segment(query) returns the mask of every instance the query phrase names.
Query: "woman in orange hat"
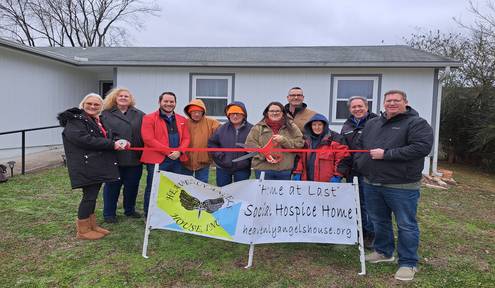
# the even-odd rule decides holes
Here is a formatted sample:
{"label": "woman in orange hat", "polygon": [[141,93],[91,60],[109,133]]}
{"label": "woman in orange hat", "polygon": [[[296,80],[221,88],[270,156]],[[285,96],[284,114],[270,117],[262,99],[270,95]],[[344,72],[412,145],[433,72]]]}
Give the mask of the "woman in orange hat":
{"label": "woman in orange hat", "polygon": [[[253,125],[247,121],[247,112],[244,103],[238,101],[234,101],[225,107],[224,111],[229,121],[220,127],[208,141],[208,148],[239,148],[236,143],[244,143],[248,134]],[[216,165],[216,182],[219,187],[227,185],[233,182],[249,179],[251,172],[251,162],[249,159],[237,162],[232,162],[232,160],[246,154],[245,152],[212,152],[211,154]]]}

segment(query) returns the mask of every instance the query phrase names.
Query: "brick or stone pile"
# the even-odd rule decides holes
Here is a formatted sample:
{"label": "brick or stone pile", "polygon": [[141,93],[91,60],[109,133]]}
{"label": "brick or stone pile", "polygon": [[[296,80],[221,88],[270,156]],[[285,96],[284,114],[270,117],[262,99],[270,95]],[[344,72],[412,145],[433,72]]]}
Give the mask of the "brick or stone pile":
{"label": "brick or stone pile", "polygon": [[443,190],[447,189],[452,186],[456,186],[457,182],[453,179],[453,171],[450,170],[440,169],[438,171],[441,175],[442,176],[432,175],[433,176],[427,175],[423,175],[422,184],[427,187],[429,188],[438,189],[443,189]]}

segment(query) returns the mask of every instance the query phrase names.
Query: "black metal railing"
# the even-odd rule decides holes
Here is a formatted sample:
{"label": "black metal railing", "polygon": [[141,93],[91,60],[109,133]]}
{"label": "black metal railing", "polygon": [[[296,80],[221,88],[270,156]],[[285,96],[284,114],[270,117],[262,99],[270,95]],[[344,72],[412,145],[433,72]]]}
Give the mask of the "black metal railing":
{"label": "black metal railing", "polygon": [[26,132],[41,130],[57,128],[62,127],[58,125],[55,126],[50,126],[40,127],[27,129],[8,131],[4,132],[0,132],[0,136],[3,135],[21,133],[21,147],[22,151],[21,160],[21,173],[25,175],[25,164],[26,138]]}

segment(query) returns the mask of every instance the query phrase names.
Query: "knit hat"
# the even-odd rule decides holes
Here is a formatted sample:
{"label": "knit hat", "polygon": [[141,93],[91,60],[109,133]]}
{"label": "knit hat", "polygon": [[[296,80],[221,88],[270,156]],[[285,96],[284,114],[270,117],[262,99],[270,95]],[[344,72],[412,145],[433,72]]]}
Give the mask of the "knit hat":
{"label": "knit hat", "polygon": [[187,110],[188,113],[190,113],[194,111],[199,111],[204,112],[204,109],[202,107],[195,105],[189,105],[188,109]]}
{"label": "knit hat", "polygon": [[228,109],[226,115],[227,113],[227,116],[231,114],[236,113],[240,114],[245,115],[245,113],[241,107],[236,105],[231,105]]}

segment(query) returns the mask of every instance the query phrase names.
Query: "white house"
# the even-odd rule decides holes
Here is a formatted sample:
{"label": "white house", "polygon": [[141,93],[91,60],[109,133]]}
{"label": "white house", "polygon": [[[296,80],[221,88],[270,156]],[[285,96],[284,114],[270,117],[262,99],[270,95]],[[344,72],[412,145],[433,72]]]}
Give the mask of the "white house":
{"label": "white house", "polygon": [[[45,126],[56,125],[56,114],[69,107],[76,106],[84,95],[90,92],[106,93],[110,87],[121,86],[129,88],[137,98],[137,107],[147,113],[158,109],[157,98],[164,91],[176,92],[178,112],[193,98],[201,98],[206,102],[210,115],[223,118],[223,107],[232,100],[244,101],[248,110],[248,121],[255,123],[260,119],[264,107],[271,101],[287,102],[286,97],[289,87],[298,86],[304,88],[305,100],[309,107],[329,117],[332,129],[339,131],[341,125],[347,116],[346,99],[354,94],[368,97],[372,112],[379,112],[382,106],[384,92],[391,89],[400,89],[406,91],[410,103],[434,128],[437,141],[432,155],[435,163],[438,139],[441,86],[439,82],[439,72],[460,65],[454,60],[404,46],[347,46],[325,47],[162,47],[82,48],[52,47],[34,48],[0,39],[0,82],[2,103],[0,107],[1,123],[0,132]],[[60,143],[60,129],[53,129],[28,133],[27,146],[33,146]],[[19,146],[19,135],[0,135],[0,150]]]}

